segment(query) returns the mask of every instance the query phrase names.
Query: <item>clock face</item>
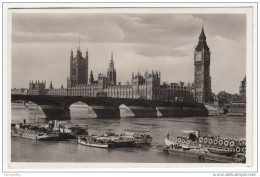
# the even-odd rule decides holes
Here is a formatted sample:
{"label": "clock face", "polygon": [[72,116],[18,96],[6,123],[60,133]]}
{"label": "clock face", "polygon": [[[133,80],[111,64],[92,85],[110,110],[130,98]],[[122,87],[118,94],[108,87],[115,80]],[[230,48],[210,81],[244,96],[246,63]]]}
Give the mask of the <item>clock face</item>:
{"label": "clock face", "polygon": [[196,52],[195,55],[195,61],[202,61],[202,52]]}

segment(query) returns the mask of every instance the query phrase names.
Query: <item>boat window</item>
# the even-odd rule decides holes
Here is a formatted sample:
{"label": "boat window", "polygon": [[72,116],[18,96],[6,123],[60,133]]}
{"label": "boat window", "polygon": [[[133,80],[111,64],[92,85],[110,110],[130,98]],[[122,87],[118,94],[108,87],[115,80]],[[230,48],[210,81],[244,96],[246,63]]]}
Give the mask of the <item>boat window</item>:
{"label": "boat window", "polygon": [[197,140],[196,139],[196,135],[191,133],[189,135],[189,139],[191,139],[193,141]]}

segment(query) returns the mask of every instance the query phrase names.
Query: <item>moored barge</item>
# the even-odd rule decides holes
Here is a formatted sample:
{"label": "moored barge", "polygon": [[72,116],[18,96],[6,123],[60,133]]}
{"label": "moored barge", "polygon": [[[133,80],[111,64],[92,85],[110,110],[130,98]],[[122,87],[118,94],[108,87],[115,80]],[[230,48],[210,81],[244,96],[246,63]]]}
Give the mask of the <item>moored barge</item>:
{"label": "moored barge", "polygon": [[148,145],[151,143],[152,139],[151,135],[128,132],[125,132],[117,134],[113,132],[109,131],[108,131],[99,136],[95,135],[91,135],[78,137],[78,143],[81,144],[93,147],[111,148],[130,147],[140,147],[144,145]]}

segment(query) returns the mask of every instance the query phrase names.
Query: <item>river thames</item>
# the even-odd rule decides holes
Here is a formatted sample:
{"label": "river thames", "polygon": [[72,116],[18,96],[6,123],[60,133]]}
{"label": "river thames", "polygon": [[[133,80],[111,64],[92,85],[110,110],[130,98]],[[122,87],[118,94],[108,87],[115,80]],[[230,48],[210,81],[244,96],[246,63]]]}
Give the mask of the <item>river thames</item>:
{"label": "river thames", "polygon": [[[163,145],[165,136],[170,132],[177,134],[181,130],[199,130],[202,135],[219,135],[224,137],[237,138],[245,138],[246,134],[246,118],[233,118],[229,117],[225,118],[209,117],[185,117],[163,118],[135,118],[131,117],[116,119],[97,119],[90,109],[88,112],[88,107],[83,105],[73,105],[70,107],[72,119],[69,121],[73,124],[86,124],[90,134],[101,134],[107,130],[120,131],[146,132],[152,136],[153,140],[150,147],[138,148],[127,148],[105,149],[89,147],[78,144],[76,140],[60,141],[38,141],[14,137],[11,138],[11,161],[14,162],[128,162],[161,163],[196,163],[201,162],[200,160],[182,156],[168,155],[160,151],[157,147]],[[22,104],[16,103],[12,103],[11,111],[12,119],[12,123],[21,123],[25,118],[28,123],[39,122],[47,122],[44,117],[44,113],[34,105],[27,105],[28,109]],[[203,162],[213,162],[204,160]]]}

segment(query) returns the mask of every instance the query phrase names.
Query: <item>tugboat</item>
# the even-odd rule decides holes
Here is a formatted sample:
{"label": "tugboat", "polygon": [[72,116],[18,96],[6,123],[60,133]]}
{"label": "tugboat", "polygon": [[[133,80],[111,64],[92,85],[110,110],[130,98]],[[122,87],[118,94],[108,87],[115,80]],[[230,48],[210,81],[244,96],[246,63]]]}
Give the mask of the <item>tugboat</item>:
{"label": "tugboat", "polygon": [[246,141],[243,139],[236,139],[226,138],[218,136],[200,136],[200,131],[186,130],[181,130],[178,136],[173,136],[168,133],[165,139],[165,146],[164,150],[166,153],[179,155],[196,158],[222,162],[233,162],[244,163],[246,160],[245,156],[246,152]]}

